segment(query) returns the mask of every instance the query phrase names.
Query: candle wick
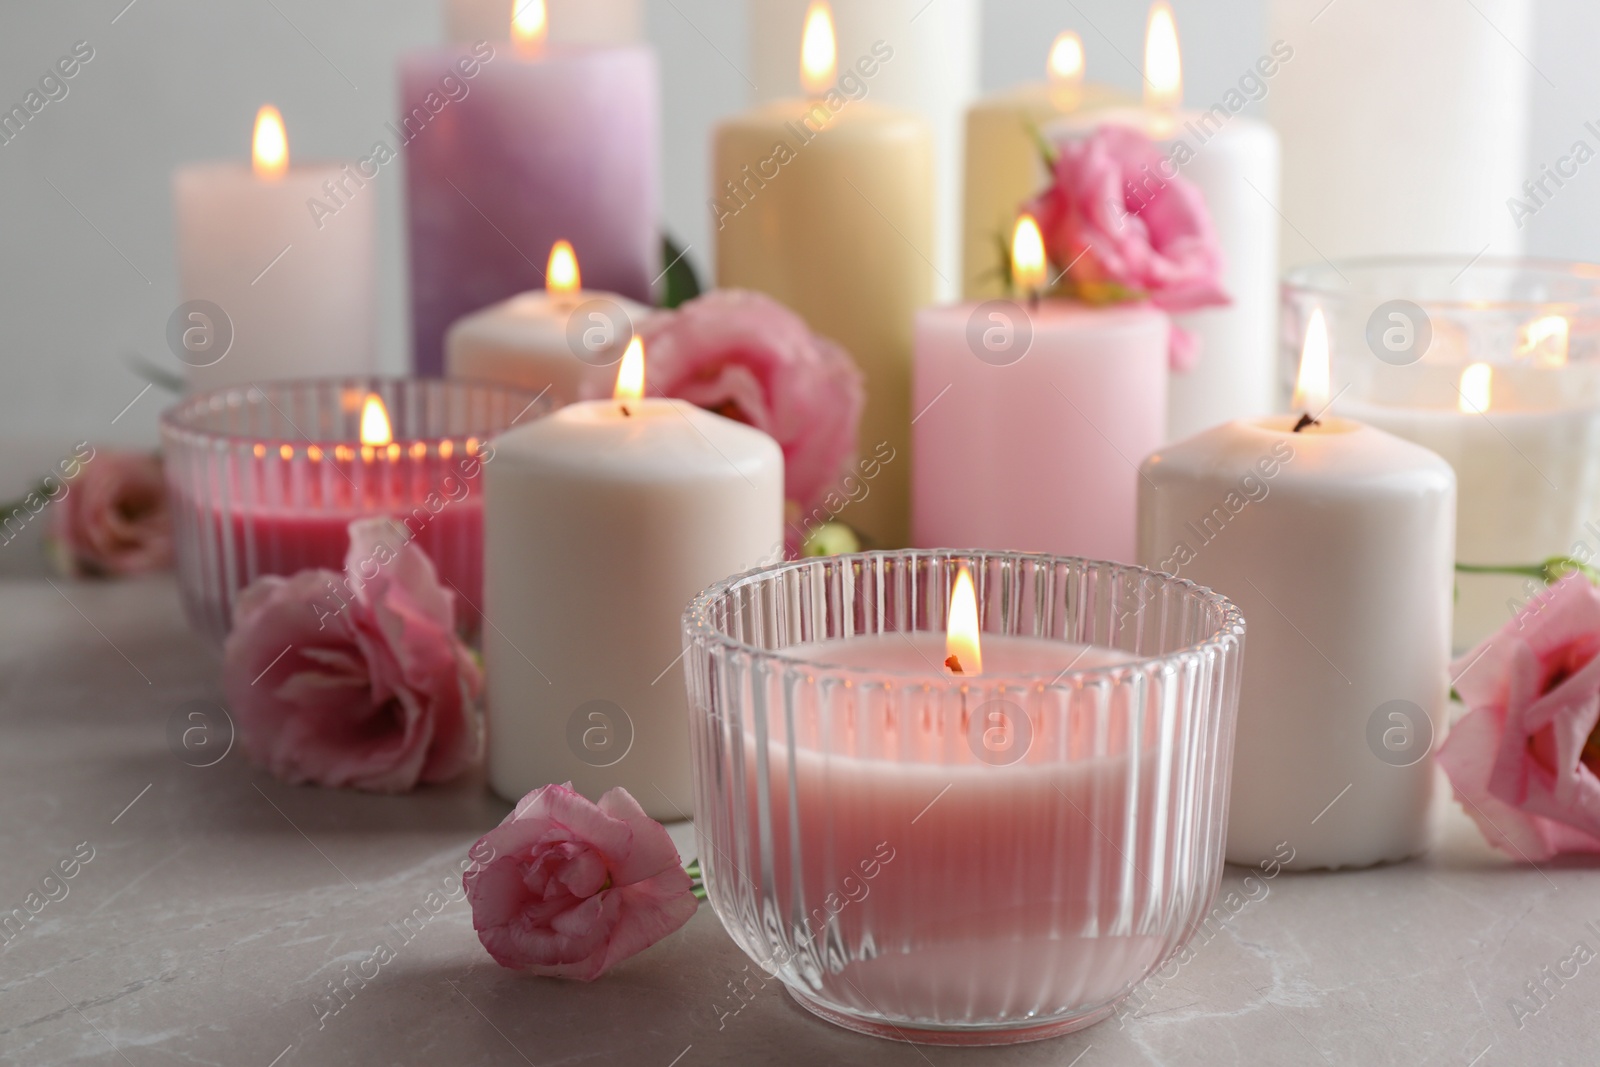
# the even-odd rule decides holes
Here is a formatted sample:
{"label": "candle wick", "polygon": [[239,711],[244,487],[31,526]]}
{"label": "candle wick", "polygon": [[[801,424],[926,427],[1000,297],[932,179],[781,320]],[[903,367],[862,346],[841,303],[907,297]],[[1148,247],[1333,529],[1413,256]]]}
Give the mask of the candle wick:
{"label": "candle wick", "polygon": [[1302,413],[1292,432],[1299,433],[1309,426],[1321,426],[1320,421],[1314,418],[1308,413]]}
{"label": "candle wick", "polygon": [[1030,311],[1036,312],[1040,306],[1041,298],[1041,294],[1039,289],[1036,288],[1030,291],[1029,300],[1029,307]]}
{"label": "candle wick", "polygon": [[945,661],[945,666],[955,674],[963,674],[964,672],[960,662],[957,656],[952,653]]}
{"label": "candle wick", "polygon": [[631,412],[625,403],[620,405],[621,413],[626,417],[631,417]]}

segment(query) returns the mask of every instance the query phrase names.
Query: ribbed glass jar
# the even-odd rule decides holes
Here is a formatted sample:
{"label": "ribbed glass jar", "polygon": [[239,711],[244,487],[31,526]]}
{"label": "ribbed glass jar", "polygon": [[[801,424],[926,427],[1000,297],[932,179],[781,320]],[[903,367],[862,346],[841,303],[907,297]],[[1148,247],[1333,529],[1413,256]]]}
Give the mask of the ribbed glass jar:
{"label": "ribbed glass jar", "polygon": [[[935,1043],[1001,1044],[1053,1036],[1100,1020],[1145,977],[1180,949],[1210,907],[1220,876],[1244,623],[1228,600],[1186,581],[1121,564],[1019,554],[900,551],[800,560],[729,579],[700,595],[685,614],[698,843],[710,900],[735,941],[808,1009],[840,1025],[880,1036]],[[982,673],[955,675],[943,661],[952,582],[963,563],[975,578],[982,634]]]}
{"label": "ribbed glass jar", "polygon": [[[441,579],[457,592],[457,619],[467,633],[475,633],[482,599],[482,466],[493,458],[488,440],[514,423],[544,415],[552,405],[530,393],[488,384],[431,379],[358,378],[279,381],[228,387],[189,396],[163,414],[161,422],[165,472],[174,519],[176,567],[181,597],[192,626],[220,646],[228,631],[237,594],[259,576],[318,568],[341,570],[348,546],[347,525],[356,518],[383,514],[395,518],[433,561]],[[361,444],[362,410],[369,395],[382,399],[393,439],[386,446]]]}

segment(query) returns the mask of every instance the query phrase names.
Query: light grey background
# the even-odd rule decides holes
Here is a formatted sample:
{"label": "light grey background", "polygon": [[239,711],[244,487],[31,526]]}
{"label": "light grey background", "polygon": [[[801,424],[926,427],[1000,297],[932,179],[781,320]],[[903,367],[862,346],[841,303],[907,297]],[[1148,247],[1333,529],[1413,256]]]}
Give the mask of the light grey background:
{"label": "light grey background", "polygon": [[[71,82],[67,98],[49,104],[0,155],[0,448],[74,441],[155,443],[155,418],[169,397],[126,367],[130,352],[178,370],[164,343],[165,322],[178,300],[168,175],[182,161],[246,157],[254,110],[269,99],[285,112],[295,158],[357,157],[379,137],[393,110],[395,57],[404,50],[442,39],[443,20],[438,0],[138,0],[8,0],[0,9],[0,106],[10,108],[79,39],[91,43],[96,56]],[[710,127],[751,99],[744,0],[646,0],[648,33],[660,52],[664,78],[666,223],[705,277],[709,275],[709,231],[704,186]],[[981,81],[986,90],[1037,77],[1055,32],[1076,27],[1085,39],[1090,78],[1136,91],[1146,6],[1136,0],[987,0],[983,18]],[[1600,7],[1591,0],[1539,0],[1536,50],[1526,60],[1536,68],[1531,145],[1505,148],[1528,159],[1528,173],[1567,150],[1587,119],[1600,122],[1600,71],[1591,54],[1600,34]],[[1190,103],[1214,101],[1260,53],[1266,43],[1265,0],[1176,0]],[[380,335],[384,365],[398,371],[407,359],[400,171],[380,176]],[[1587,167],[1529,223],[1529,252],[1600,260],[1600,213],[1592,208],[1600,171]]]}

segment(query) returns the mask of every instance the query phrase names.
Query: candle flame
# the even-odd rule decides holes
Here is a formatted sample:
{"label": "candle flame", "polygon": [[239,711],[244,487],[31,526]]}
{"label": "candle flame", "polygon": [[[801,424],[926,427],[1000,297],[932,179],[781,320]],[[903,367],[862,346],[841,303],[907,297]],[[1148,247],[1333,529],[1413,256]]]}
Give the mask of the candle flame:
{"label": "candle flame", "polygon": [[1467,366],[1462,373],[1459,386],[1460,398],[1458,404],[1460,412],[1468,414],[1485,414],[1491,406],[1492,383],[1492,370],[1489,364],[1480,362]]}
{"label": "candle flame", "polygon": [[808,9],[804,25],[801,53],[801,81],[808,94],[819,97],[832,89],[837,76],[837,49],[834,25],[829,4],[824,0],[813,0]]}
{"label": "candle flame", "polygon": [[1544,367],[1564,366],[1567,362],[1569,353],[1570,324],[1567,318],[1557,313],[1532,320],[1520,329],[1517,353],[1518,357],[1531,358],[1536,365]]}
{"label": "candle flame", "polygon": [[1032,296],[1045,288],[1047,279],[1046,256],[1041,232],[1035,219],[1030,214],[1023,214],[1015,225],[1012,243],[1012,259],[1011,263],[1013,286],[1016,291]]}
{"label": "candle flame", "polygon": [[645,377],[644,351],[642,341],[637,335],[629,341],[620,365],[614,392],[614,398],[620,401],[639,400],[643,396]]}
{"label": "candle flame", "polygon": [[1306,331],[1296,385],[1291,404],[1291,409],[1317,415],[1329,404],[1330,391],[1330,360],[1328,330],[1323,312],[1318,308],[1313,310]]}
{"label": "candle flame", "polygon": [[389,445],[392,441],[392,434],[390,422],[385,406],[381,398],[376,393],[368,393],[363,403],[360,426],[360,439],[363,446],[374,447]]}
{"label": "candle flame", "polygon": [[252,168],[257,177],[267,180],[275,180],[282,177],[288,166],[288,148],[285,128],[280,112],[273,105],[264,105],[259,109],[254,126],[252,144]]}
{"label": "candle flame", "polygon": [[548,260],[546,280],[547,291],[556,295],[569,295],[582,289],[578,264],[573,247],[567,240],[558,240],[553,246]]}
{"label": "candle flame", "polygon": [[1085,55],[1080,35],[1073,31],[1064,31],[1057,36],[1050,50],[1047,69],[1049,81],[1053,87],[1060,85],[1076,88],[1083,82],[1085,69]]}
{"label": "candle flame", "polygon": [[982,672],[978,611],[973,581],[968,567],[963,563],[959,568],[952,592],[949,609],[947,633],[947,664],[953,671],[966,675],[976,675]]}
{"label": "candle flame", "polygon": [[1172,111],[1181,105],[1183,96],[1181,56],[1173,11],[1167,0],[1155,0],[1148,16],[1144,63],[1145,90],[1144,96],[1145,106]]}
{"label": "candle flame", "polygon": [[548,34],[548,23],[547,6],[545,0],[512,0],[511,36],[513,43],[519,51],[532,54],[542,49]]}

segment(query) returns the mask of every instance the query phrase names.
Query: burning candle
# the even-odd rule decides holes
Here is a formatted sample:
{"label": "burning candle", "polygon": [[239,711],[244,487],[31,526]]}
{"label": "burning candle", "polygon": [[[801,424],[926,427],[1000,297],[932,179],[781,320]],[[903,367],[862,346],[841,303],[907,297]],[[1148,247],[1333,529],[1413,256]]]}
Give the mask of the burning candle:
{"label": "burning candle", "polygon": [[454,324],[446,336],[446,371],[448,377],[500,382],[539,393],[548,389],[548,397],[559,406],[604,393],[604,385],[614,378],[616,363],[622,357],[635,325],[641,323],[650,309],[620,295],[583,289],[577,254],[570,243],[560,239],[550,251],[545,289],[530,291],[469,315]]}
{"label": "burning candle", "polygon": [[1315,314],[1307,329],[1292,415],[1228,423],[1164,448],[1143,462],[1139,490],[1140,558],[1146,565],[1213,588],[1240,606],[1248,620],[1250,654],[1244,669],[1228,834],[1228,859],[1246,866],[1267,859],[1284,840],[1295,849],[1294,867],[1307,868],[1359,867],[1414,856],[1427,849],[1433,784],[1430,751],[1446,722],[1455,528],[1455,476],[1446,462],[1429,450],[1349,419],[1329,416],[1328,340],[1325,321]]}
{"label": "burning candle", "polygon": [[[806,97],[772,102],[722,123],[714,133],[712,203],[716,216],[718,285],[766,292],[804,317],[812,330],[843,345],[865,373],[867,402],[859,433],[863,453],[892,449],[865,496],[839,516],[878,544],[903,545],[909,536],[911,315],[933,298],[933,149],[929,130],[920,117],[845,93],[827,3],[812,3],[800,56]],[[881,48],[854,61],[848,75],[869,81],[891,57]]]}
{"label": "burning candle", "polygon": [[[1166,160],[1159,172],[1140,178],[1152,189],[1179,175],[1203,193],[1223,257],[1223,285],[1231,304],[1175,317],[1176,324],[1192,333],[1199,342],[1198,362],[1188,372],[1173,375],[1169,384],[1168,439],[1179,440],[1226,420],[1269,414],[1279,406],[1276,371],[1278,277],[1277,273],[1279,142],[1272,127],[1218,105],[1204,111],[1183,111],[1182,63],[1175,22],[1166,0],[1157,0],[1150,12],[1145,53],[1145,107],[1110,109],[1060,121],[1046,132],[1051,136],[1083,136],[1101,122],[1135,126],[1161,145]],[[1280,60],[1270,56],[1266,58],[1275,71]]]}
{"label": "burning candle", "polygon": [[[375,200],[352,164],[290,164],[288,137],[279,111],[270,105],[261,107],[254,125],[250,166],[233,161],[185,165],[173,173],[173,190],[181,290],[185,301],[168,324],[168,344],[187,368],[189,382],[196,388],[315,375],[358,375],[372,372],[376,363],[374,281]],[[337,212],[325,211],[331,192],[343,203]]]}
{"label": "burning candle", "polygon": [[618,368],[614,398],[577,403],[496,439],[496,463],[488,469],[486,566],[489,585],[485,642],[488,694],[490,785],[513,801],[539,785],[569,781],[593,799],[612,786],[624,785],[654,818],[683,819],[691,806],[689,747],[682,690],[661,681],[682,655],[678,618],[697,589],[782,554],[784,458],[776,442],[760,431],[676,400],[644,397],[644,349],[635,337]]}
{"label": "burning candle", "polygon": [[[913,396],[913,541],[922,546],[955,544],[1129,561],[1134,559],[1138,461],[1165,441],[1169,319],[1148,305],[1128,304],[1096,308],[1054,298],[1022,304],[998,300],[923,309],[916,315]],[[1020,295],[1038,294],[1047,281],[1043,244],[1036,223],[1024,215],[1013,234],[1014,283]]]}
{"label": "burning candle", "polygon": [[1047,182],[1038,144],[1039,133],[1061,117],[1081,112],[1086,114],[1129,102],[1124,94],[1099,85],[1085,84],[1085,57],[1081,39],[1076,32],[1063,31],[1052,44],[1046,64],[1046,78],[983,97],[967,111],[965,130],[962,291],[967,300],[984,300],[1006,295],[1002,252],[1019,206]]}
{"label": "burning candle", "polygon": [[725,582],[698,597],[684,619],[696,765],[696,822],[711,901],[741,947],[808,1009],[852,1029],[922,1042],[1007,1043],[1059,1034],[1094,1022],[1182,944],[1209,906],[1222,863],[1223,810],[1242,624],[1220,596],[1134,567],[1010,554],[965,555],[940,551],[868,554],[786,564]]}
{"label": "burning candle", "polygon": [[442,373],[446,331],[457,319],[542,284],[541,264],[532,259],[564,238],[583,251],[585,275],[600,289],[647,303],[660,270],[658,80],[654,53],[642,44],[601,47],[550,44],[544,0],[521,0],[502,9],[511,22],[511,47],[481,42],[470,50],[454,47],[412,53],[401,61],[402,120],[406,145],[415,367],[421,375]]}

